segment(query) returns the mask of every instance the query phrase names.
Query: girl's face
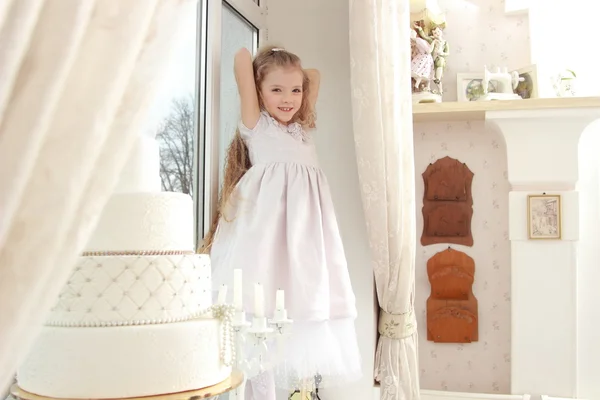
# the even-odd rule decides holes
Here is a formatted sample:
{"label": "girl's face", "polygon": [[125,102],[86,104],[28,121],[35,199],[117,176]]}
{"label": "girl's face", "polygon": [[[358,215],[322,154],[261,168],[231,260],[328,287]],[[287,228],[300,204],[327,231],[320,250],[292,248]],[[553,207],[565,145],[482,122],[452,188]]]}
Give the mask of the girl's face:
{"label": "girl's face", "polygon": [[260,88],[261,95],[263,104],[267,112],[278,121],[285,124],[289,123],[301,107],[303,95],[302,86],[304,77],[302,72],[299,68],[293,67],[281,68],[283,67],[276,67],[269,72],[264,78]]}

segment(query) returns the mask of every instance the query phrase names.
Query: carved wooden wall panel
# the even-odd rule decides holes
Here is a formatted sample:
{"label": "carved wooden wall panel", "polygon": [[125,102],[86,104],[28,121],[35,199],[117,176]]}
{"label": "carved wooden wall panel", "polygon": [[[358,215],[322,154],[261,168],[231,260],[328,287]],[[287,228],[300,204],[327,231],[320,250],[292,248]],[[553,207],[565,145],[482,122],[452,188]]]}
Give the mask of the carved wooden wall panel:
{"label": "carved wooden wall panel", "polygon": [[424,193],[422,213],[424,222],[421,242],[423,246],[440,243],[448,243],[473,246],[473,239],[471,229],[471,221],[473,213],[473,203],[471,187],[474,174],[464,163],[449,157],[445,157],[430,165],[422,175],[424,180]]}
{"label": "carved wooden wall panel", "polygon": [[431,294],[427,301],[427,340],[443,343],[469,343],[478,340],[478,304],[472,290],[474,280],[475,268],[474,260],[466,254],[450,248],[439,252],[429,259],[427,265],[427,271],[431,287]]}

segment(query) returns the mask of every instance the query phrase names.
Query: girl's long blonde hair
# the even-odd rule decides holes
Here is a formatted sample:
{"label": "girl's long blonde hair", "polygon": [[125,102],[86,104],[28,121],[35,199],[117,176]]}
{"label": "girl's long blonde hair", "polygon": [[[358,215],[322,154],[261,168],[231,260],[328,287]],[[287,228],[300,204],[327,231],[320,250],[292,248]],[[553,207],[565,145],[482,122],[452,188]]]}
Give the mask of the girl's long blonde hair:
{"label": "girl's long blonde hair", "polygon": [[[301,106],[289,123],[299,122],[305,129],[315,128],[315,122],[316,116],[309,103],[309,79],[302,67],[300,58],[294,54],[275,46],[265,46],[259,50],[253,61],[254,80],[261,110],[264,110],[260,89],[265,76],[275,68],[299,68],[303,73],[303,94]],[[210,230],[204,238],[203,246],[199,251],[204,254],[210,252],[220,220],[225,218],[224,211],[239,181],[252,166],[250,160],[248,149],[237,128],[235,134],[227,150],[224,172],[224,179],[220,194],[216,212]]]}

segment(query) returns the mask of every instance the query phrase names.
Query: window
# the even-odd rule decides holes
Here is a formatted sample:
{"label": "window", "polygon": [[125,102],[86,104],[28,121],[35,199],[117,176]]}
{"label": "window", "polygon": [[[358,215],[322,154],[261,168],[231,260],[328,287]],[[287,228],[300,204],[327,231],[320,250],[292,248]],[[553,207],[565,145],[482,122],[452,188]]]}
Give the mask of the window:
{"label": "window", "polygon": [[199,132],[199,152],[197,169],[200,195],[197,205],[197,237],[203,237],[211,225],[218,201],[218,194],[223,178],[223,171],[226,151],[237,127],[240,115],[239,97],[233,71],[234,54],[242,47],[247,47],[252,53],[256,50],[261,29],[265,28],[266,14],[257,4],[256,0],[239,0],[217,1],[201,0],[200,14],[203,28],[200,32],[199,77],[200,94],[197,117]]}
{"label": "window", "polygon": [[224,2],[222,7],[221,46],[220,89],[219,158],[219,189],[223,180],[224,161],[227,148],[235,133],[240,116],[240,101],[233,69],[233,63],[235,54],[240,48],[245,47],[253,54],[257,48],[258,29],[248,22],[238,13]]}
{"label": "window", "polygon": [[[197,13],[189,15],[183,23],[181,40],[172,50],[167,68],[159,79],[158,88],[151,103],[143,134],[156,139],[159,147],[159,171],[162,190],[185,193],[193,197],[195,205],[194,210],[198,209],[203,191],[202,169],[204,162],[204,152],[200,151],[202,147],[203,139],[199,132],[198,118],[201,101],[204,97],[205,87],[201,84],[200,51],[198,38],[201,31],[207,24],[202,19],[202,8],[207,0],[196,0]],[[202,224],[202,214],[194,212],[196,225]],[[197,241],[197,235],[193,240]]]}
{"label": "window", "polygon": [[256,0],[236,0],[222,1],[196,0],[197,12],[185,21],[183,39],[173,50],[169,64],[160,80],[158,89],[150,107],[148,118],[142,133],[157,140],[160,154],[160,174],[162,190],[186,193],[194,197],[197,238],[201,238],[208,229],[216,204],[218,189],[222,180],[225,152],[235,132],[239,118],[239,97],[233,71],[233,58],[239,48],[245,47],[254,52],[257,48],[260,29],[265,27],[266,16]]}
{"label": "window", "polygon": [[156,137],[159,145],[160,161],[160,174],[162,190],[180,192],[195,196],[194,167],[194,157],[198,135],[195,125],[195,115],[197,95],[196,85],[197,79],[196,69],[197,47],[196,39],[199,20],[197,15],[191,15],[186,20],[183,28],[182,40],[173,51],[168,68],[166,68],[153,102],[147,123],[146,133],[152,137]]}

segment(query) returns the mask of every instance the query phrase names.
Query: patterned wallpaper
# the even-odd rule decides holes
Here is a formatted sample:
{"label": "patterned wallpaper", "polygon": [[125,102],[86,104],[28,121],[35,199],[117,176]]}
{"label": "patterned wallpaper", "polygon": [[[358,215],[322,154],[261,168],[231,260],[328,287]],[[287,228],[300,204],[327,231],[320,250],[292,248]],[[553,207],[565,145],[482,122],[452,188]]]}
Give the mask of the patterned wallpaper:
{"label": "patterned wallpaper", "polygon": [[[418,236],[416,266],[416,292],[415,305],[418,319],[421,386],[425,389],[488,393],[509,393],[510,387],[510,243],[508,239],[508,190],[506,151],[504,140],[499,133],[486,130],[482,121],[465,122],[416,124],[414,130],[417,209],[417,232]],[[430,163],[446,155],[466,163],[474,174],[472,187],[473,199],[473,211],[472,228],[474,243],[473,247],[450,245],[455,249],[465,252],[474,259],[476,265],[473,292],[478,301],[479,317],[479,341],[469,344],[443,344],[427,341],[426,330],[426,302],[431,290],[426,271],[426,261],[436,253],[447,248],[447,244],[421,246],[420,241],[423,225],[421,210],[424,186],[422,174]]]}
{"label": "patterned wallpaper", "polygon": [[444,90],[443,101],[453,101],[457,100],[456,89],[456,74],[467,72],[482,72],[485,64],[488,69],[507,66],[511,70],[520,68],[530,64],[529,27],[527,16],[515,16],[507,17],[504,13],[504,0],[438,0],[440,7],[445,11],[447,24],[444,34],[450,46],[450,54],[447,59],[447,67],[443,78]]}
{"label": "patterned wallpaper", "polygon": [[[508,239],[508,191],[506,151],[504,140],[500,134],[486,130],[482,121],[465,122],[414,124],[417,210],[417,228],[419,240],[422,230],[422,214],[423,180],[421,175],[429,163],[447,155],[466,163],[474,173],[473,185],[474,211],[472,223],[474,247],[452,245],[455,249],[466,252],[476,263],[475,281],[473,288],[479,307],[479,341],[471,344],[437,344],[426,340],[426,301],[431,290],[426,272],[426,262],[432,255],[448,247],[443,244],[423,247],[417,242],[416,287],[416,307],[420,332],[419,346],[421,385],[424,389],[491,393],[510,393],[510,243]],[[527,16],[504,16],[504,0],[437,0],[446,13],[447,27],[444,33],[450,45],[450,54],[444,79],[444,101],[456,101],[456,73],[482,71],[485,64],[490,68],[501,66],[516,69],[530,64],[529,31]]]}

